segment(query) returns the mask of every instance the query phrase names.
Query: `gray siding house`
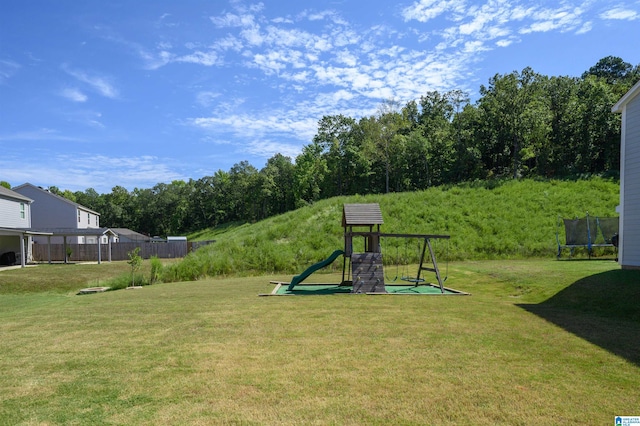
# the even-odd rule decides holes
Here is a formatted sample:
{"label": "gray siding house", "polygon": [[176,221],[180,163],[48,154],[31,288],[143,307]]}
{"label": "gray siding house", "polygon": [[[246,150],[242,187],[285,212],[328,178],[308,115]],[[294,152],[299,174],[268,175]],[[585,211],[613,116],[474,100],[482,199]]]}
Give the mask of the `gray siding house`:
{"label": "gray siding house", "polygon": [[[99,221],[100,214],[88,208],[29,183],[12,188],[15,192],[33,200],[31,207],[31,228],[60,234],[63,229],[68,236],[66,242],[80,244],[97,244],[99,237],[103,239],[102,243],[107,243],[107,235],[88,235],[96,233],[90,232],[82,236],[82,230],[96,230],[100,228]],[[34,241],[38,243],[47,243],[47,237],[34,236]],[[55,236],[51,238],[51,243],[63,243],[63,237]],[[77,235],[69,235],[70,230],[77,230]]]}
{"label": "gray siding house", "polygon": [[30,232],[31,224],[31,199],[16,192],[0,186],[0,257],[6,254],[11,253],[15,254],[16,261],[24,265],[25,261],[30,258],[31,238]]}
{"label": "gray siding house", "polygon": [[622,114],[621,138],[620,202],[619,208],[620,218],[619,261],[623,269],[640,269],[640,80],[612,108],[613,112]]}

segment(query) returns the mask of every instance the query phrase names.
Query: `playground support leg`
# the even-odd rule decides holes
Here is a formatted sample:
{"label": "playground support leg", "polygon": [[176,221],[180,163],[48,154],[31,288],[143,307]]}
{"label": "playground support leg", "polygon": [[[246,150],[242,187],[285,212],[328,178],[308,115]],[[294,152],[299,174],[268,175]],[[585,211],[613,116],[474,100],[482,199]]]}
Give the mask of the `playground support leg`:
{"label": "playground support leg", "polygon": [[[434,252],[429,238],[425,238],[424,241],[420,264],[417,276],[417,282],[419,282],[421,272],[424,270],[435,272],[436,276],[441,292],[444,293],[444,288]],[[424,267],[423,264],[426,251],[428,247],[433,267],[433,268]]]}

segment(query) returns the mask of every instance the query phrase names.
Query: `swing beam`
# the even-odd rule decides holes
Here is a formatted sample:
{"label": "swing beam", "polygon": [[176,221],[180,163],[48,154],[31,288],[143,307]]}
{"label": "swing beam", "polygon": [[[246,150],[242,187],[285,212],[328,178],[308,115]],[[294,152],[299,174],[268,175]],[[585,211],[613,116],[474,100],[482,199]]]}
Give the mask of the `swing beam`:
{"label": "swing beam", "polygon": [[[450,239],[450,235],[426,234],[407,234],[385,233],[380,233],[379,237],[403,238],[408,239],[415,238],[424,240],[420,258],[420,262],[416,278],[414,279],[407,279],[407,281],[413,282],[417,285],[424,280],[420,278],[423,271],[434,272],[436,276],[441,292],[444,293],[444,286],[437,263],[436,258],[431,242],[432,239]],[[427,249],[428,249],[433,267],[425,266],[424,261]]]}

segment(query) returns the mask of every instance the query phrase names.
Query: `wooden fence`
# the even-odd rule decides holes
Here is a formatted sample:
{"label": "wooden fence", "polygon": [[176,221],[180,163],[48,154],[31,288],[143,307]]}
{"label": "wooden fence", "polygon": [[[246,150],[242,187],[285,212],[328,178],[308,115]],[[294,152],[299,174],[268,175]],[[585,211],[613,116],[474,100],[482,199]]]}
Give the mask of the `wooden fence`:
{"label": "wooden fence", "polygon": [[[139,255],[145,260],[153,256],[160,258],[182,258],[189,252],[197,249],[205,245],[212,243],[214,241],[198,242],[182,242],[153,243],[147,242],[123,242],[111,243],[111,260],[115,261],[122,260],[129,260],[128,254],[137,247],[140,247]],[[49,249],[51,254],[51,261],[60,262],[65,260],[65,251],[64,244],[33,244],[32,256],[34,261],[41,262],[45,262],[49,260]],[[71,249],[71,255],[69,260],[73,262],[82,261],[98,261],[98,244],[67,244],[67,247]],[[101,261],[109,261],[109,245],[105,244],[100,244]]]}

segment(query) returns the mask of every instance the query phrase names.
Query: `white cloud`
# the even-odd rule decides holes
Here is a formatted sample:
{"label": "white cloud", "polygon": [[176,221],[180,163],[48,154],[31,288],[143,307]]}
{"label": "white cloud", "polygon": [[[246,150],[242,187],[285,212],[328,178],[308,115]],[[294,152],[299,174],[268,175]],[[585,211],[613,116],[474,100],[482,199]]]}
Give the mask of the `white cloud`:
{"label": "white cloud", "polygon": [[221,94],[219,93],[208,91],[204,91],[197,93],[196,98],[197,102],[202,106],[207,107],[211,106],[215,100],[221,96]]}
{"label": "white cloud", "polygon": [[86,84],[101,95],[105,97],[113,99],[118,98],[119,94],[117,90],[107,77],[96,75],[91,75],[84,71],[80,70],[72,69],[67,65],[63,63],[62,68],[65,72],[81,82]]}
{"label": "white cloud", "polygon": [[514,40],[510,39],[501,39],[496,42],[496,45],[500,47],[506,47],[512,44]]}
{"label": "white cloud", "polygon": [[622,7],[617,7],[610,10],[604,12],[600,14],[600,18],[607,20],[636,20],[640,18],[640,14],[636,11]]}
{"label": "white cloud", "polygon": [[272,22],[278,24],[293,24],[294,22],[293,20],[288,18],[279,17],[277,18],[272,19]]}
{"label": "white cloud", "polygon": [[257,137],[265,137],[271,135],[298,135],[299,139],[308,141],[312,138],[316,130],[316,122],[307,118],[292,116],[286,112],[282,111],[271,111],[257,115],[242,114],[194,118],[188,121],[193,126],[215,133],[232,133],[245,139],[253,139]]}
{"label": "white cloud", "polygon": [[217,27],[222,28],[238,27],[242,27],[253,24],[253,15],[241,15],[230,13],[228,13],[222,16],[214,16],[210,17],[211,22]]}
{"label": "white cloud", "polygon": [[174,58],[175,62],[181,62],[197,64],[208,66],[218,65],[221,61],[217,52],[213,51],[204,52],[200,51],[197,51],[187,55],[181,56]]}
{"label": "white cloud", "polygon": [[88,98],[82,91],[77,88],[64,88],[60,93],[60,95],[67,99],[72,101],[75,102],[81,102],[79,103],[85,102],[89,99]]}
{"label": "white cloud", "polygon": [[270,158],[279,153],[292,159],[295,159],[301,151],[301,147],[298,145],[294,145],[268,140],[255,140],[248,143],[248,144],[241,148],[241,152],[243,152],[267,159]]}
{"label": "white cloud", "polygon": [[59,141],[80,142],[82,139],[61,134],[61,132],[55,129],[45,128],[35,130],[19,132],[15,133],[0,135],[0,141],[51,141]]}
{"label": "white cloud", "polygon": [[536,32],[548,32],[554,30],[559,30],[562,32],[571,31],[576,29],[582,27],[583,22],[582,18],[586,11],[578,7],[572,8],[568,6],[555,9],[542,9],[536,10],[530,15],[534,22],[527,27],[520,29],[520,34],[526,34]]}
{"label": "white cloud", "polygon": [[415,20],[421,22],[426,22],[435,18],[446,12],[450,11],[457,10],[464,5],[464,1],[460,0],[421,0],[402,10],[402,15],[405,20]]}
{"label": "white cloud", "polygon": [[0,84],[7,80],[17,73],[17,71],[22,67],[18,63],[8,60],[0,60]]}
{"label": "white cloud", "polygon": [[588,21],[583,24],[581,28],[576,31],[576,34],[584,34],[592,30],[593,26],[593,22],[592,21]]}
{"label": "white cloud", "polygon": [[[168,159],[150,156],[142,156],[112,157],[85,152],[76,152],[72,155],[62,155],[55,152],[41,151],[29,157],[29,164],[38,168],[37,176],[30,172],[24,172],[28,169],[19,158],[0,158],[0,167],[3,171],[3,178],[15,185],[27,182],[45,187],[54,185],[62,189],[67,189],[71,191],[83,191],[89,188],[93,188],[100,193],[110,193],[115,181],[119,185],[131,190],[135,187],[144,188],[150,188],[160,182],[169,182],[180,179],[184,180],[188,179],[187,175],[176,171],[176,167],[190,171],[187,165],[177,164],[174,159]],[[59,164],[64,164],[63,169]]]}

